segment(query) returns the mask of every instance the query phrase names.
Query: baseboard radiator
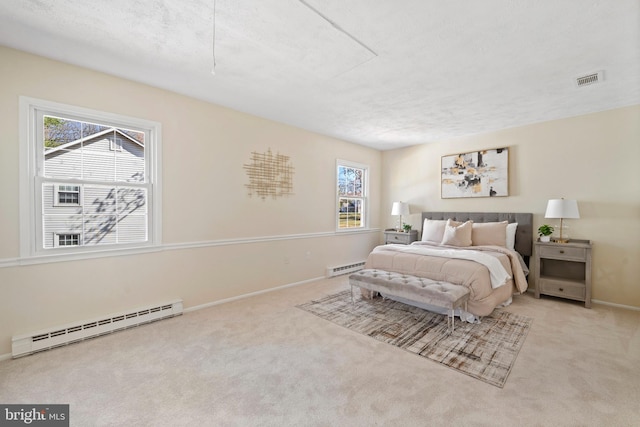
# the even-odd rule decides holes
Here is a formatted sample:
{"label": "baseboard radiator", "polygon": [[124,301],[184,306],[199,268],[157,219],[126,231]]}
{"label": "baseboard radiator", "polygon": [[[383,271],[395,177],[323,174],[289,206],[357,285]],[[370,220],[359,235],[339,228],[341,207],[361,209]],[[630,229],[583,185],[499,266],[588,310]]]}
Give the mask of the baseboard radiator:
{"label": "baseboard radiator", "polygon": [[345,274],[363,269],[366,261],[361,261],[355,263],[347,264],[339,266],[331,267],[326,268],[326,277],[332,277]]}
{"label": "baseboard radiator", "polygon": [[165,303],[109,315],[94,319],[22,335],[12,337],[12,357],[16,358],[82,341],[148,323],[180,315],[183,313],[182,299]]}

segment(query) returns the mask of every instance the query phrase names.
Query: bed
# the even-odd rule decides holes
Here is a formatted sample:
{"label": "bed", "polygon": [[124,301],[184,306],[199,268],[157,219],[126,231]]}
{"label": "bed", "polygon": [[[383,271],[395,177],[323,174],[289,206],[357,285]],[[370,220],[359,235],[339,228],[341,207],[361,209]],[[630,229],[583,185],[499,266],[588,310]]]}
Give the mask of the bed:
{"label": "bed", "polygon": [[[466,312],[458,313],[462,319],[473,321],[489,314],[497,307],[507,305],[512,301],[512,296],[527,291],[528,262],[532,254],[533,232],[533,214],[527,213],[423,212],[422,217],[423,230],[421,240],[410,245],[379,245],[369,254],[364,268],[394,272],[446,282],[469,288],[470,294]],[[432,311],[439,311],[437,307],[425,307],[413,302],[388,296],[403,302],[420,306]],[[374,295],[363,290],[363,296],[368,299]]]}

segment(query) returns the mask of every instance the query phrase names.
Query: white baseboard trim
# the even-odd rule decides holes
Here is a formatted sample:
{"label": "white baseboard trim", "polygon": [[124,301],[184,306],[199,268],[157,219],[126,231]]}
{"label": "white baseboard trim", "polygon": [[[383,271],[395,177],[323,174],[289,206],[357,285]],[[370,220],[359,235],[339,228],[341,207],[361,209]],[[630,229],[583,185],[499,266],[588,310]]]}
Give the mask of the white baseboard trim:
{"label": "white baseboard trim", "polygon": [[317,277],[319,278],[314,278],[292,283],[271,288],[240,295],[233,297],[215,301],[183,309],[183,313],[187,313],[211,307],[226,303],[243,299],[267,293],[287,288],[301,285],[321,280],[326,279],[326,277]]}
{"label": "white baseboard trim", "polygon": [[640,307],[626,305],[614,303],[593,299],[592,298],[592,303],[609,306],[614,307],[631,310],[636,311],[640,311]]}
{"label": "white baseboard trim", "polygon": [[6,360],[10,360],[12,358],[12,354],[11,353],[7,353],[5,354],[1,354],[0,357],[0,362],[2,362]]}
{"label": "white baseboard trim", "polygon": [[[593,299],[590,301],[594,304],[604,305],[619,308],[636,311],[640,311],[640,307],[633,306],[614,303],[609,302],[595,299]],[[529,292],[533,294],[535,293],[535,289],[530,288],[525,292]]]}

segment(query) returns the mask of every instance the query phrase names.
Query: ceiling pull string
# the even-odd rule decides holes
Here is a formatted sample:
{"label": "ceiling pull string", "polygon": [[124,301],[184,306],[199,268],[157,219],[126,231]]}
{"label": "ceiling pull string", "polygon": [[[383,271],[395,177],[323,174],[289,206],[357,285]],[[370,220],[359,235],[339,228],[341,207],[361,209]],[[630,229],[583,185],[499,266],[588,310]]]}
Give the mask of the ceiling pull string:
{"label": "ceiling pull string", "polygon": [[215,52],[216,32],[216,0],[213,0],[213,14],[212,35],[212,53],[213,65],[211,70],[211,74],[215,76],[216,70],[216,56]]}

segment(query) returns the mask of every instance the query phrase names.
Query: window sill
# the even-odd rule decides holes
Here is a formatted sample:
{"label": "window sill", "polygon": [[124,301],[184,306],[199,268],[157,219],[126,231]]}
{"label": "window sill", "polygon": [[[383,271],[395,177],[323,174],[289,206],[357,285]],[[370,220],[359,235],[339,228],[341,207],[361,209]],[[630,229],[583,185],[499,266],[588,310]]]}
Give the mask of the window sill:
{"label": "window sill", "polygon": [[162,245],[153,245],[155,246],[134,247],[111,249],[96,250],[85,252],[63,253],[58,252],[51,254],[40,254],[24,257],[17,259],[15,265],[30,265],[48,263],[73,261],[119,256],[123,256],[149,253],[163,251]]}

